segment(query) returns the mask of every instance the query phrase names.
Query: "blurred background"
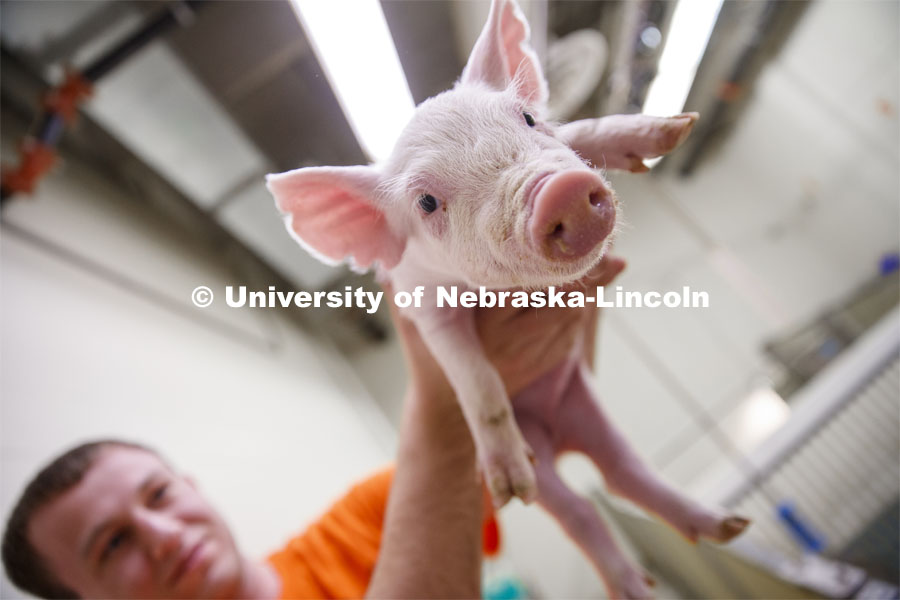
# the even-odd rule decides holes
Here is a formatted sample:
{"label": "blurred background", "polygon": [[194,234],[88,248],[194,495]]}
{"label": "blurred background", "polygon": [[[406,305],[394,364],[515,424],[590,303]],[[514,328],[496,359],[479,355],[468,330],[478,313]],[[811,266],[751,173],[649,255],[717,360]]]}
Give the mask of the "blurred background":
{"label": "blurred background", "polygon": [[[4,519],[27,478],[59,451],[93,437],[129,437],[156,447],[196,479],[232,524],[242,548],[255,557],[274,550],[324,510],[352,482],[393,458],[405,383],[401,353],[385,310],[226,308],[225,285],[312,291],[376,286],[371,276],[320,265],[290,239],[263,183],[264,174],[303,166],[361,164],[380,157],[393,132],[372,137],[352,106],[361,94],[345,95],[326,37],[337,37],[345,59],[362,62],[383,41],[400,77],[368,67],[378,82],[364,99],[387,124],[421,101],[452,86],[488,14],[486,2],[290,2],[4,1],[0,5],[0,139],[4,172],[0,251],[0,485]],[[722,504],[755,520],[749,532],[727,548],[686,544],[666,527],[606,493],[602,478],[584,458],[565,456],[559,466],[571,486],[595,500],[627,547],[659,581],[659,597],[897,597],[900,391],[898,284],[900,237],[900,12],[897,1],[638,1],[630,2],[522,2],[550,85],[550,117],[564,121],[613,113],[699,111],[702,117],[685,145],[642,175],[610,173],[627,222],[614,250],[630,264],[617,283],[629,290],[706,290],[709,309],[607,309],[598,338],[597,385],[605,407],[644,458],[669,481],[702,501]],[[485,568],[488,597],[602,598],[600,579],[546,513],[514,502],[501,513],[504,551]],[[191,291],[209,285],[218,299],[205,310],[191,304]],[[396,81],[400,100],[379,106],[378,94]],[[22,597],[4,578],[0,597]],[[382,27],[381,40],[361,37]],[[338,13],[313,16],[327,4]]]}

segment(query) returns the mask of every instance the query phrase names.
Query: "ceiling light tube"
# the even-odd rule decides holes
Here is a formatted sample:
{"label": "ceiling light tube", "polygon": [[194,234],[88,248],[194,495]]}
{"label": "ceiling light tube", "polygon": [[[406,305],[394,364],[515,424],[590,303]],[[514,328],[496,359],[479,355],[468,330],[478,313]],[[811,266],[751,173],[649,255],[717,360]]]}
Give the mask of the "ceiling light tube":
{"label": "ceiling light tube", "polygon": [[301,23],[347,119],[362,149],[374,160],[381,161],[388,157],[398,136],[411,117],[415,106],[383,13],[378,0],[291,0],[291,4]]}
{"label": "ceiling light tube", "polygon": [[658,116],[670,116],[683,112],[685,103],[721,8],[723,0],[679,0],[675,8],[666,42],[658,66],[658,74],[652,82],[643,106],[643,113]]}

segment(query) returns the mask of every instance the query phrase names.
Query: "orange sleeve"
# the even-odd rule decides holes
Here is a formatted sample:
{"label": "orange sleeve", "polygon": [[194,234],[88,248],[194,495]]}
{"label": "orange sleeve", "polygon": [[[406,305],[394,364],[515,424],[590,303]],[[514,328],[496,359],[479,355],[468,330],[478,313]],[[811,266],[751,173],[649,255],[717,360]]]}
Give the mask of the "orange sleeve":
{"label": "orange sleeve", "polygon": [[394,471],[391,466],[355,486],[304,532],[291,540],[284,549],[270,556],[268,560],[280,576],[282,582],[281,599],[339,598],[361,598],[365,593],[377,559],[389,491]]}

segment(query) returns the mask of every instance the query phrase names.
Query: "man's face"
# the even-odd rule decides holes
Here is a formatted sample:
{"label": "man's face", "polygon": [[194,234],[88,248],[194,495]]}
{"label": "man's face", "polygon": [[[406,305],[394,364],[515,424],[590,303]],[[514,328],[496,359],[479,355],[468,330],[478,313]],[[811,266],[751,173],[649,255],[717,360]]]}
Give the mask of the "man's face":
{"label": "man's face", "polygon": [[65,585],[85,598],[222,598],[236,594],[240,588],[243,561],[224,522],[199,494],[190,481],[176,474],[153,453],[132,448],[112,446],[102,449],[95,462],[78,484],[36,512],[31,521],[28,532],[30,540],[53,574]]}

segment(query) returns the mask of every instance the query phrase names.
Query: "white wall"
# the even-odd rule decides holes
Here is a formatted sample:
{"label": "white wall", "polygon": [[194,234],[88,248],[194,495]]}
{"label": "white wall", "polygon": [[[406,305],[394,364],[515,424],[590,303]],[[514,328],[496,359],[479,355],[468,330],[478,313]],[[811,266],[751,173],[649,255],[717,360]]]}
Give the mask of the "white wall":
{"label": "white wall", "polygon": [[[392,459],[395,432],[345,362],[333,349],[321,345],[278,313],[226,308],[221,300],[224,285],[241,283],[218,255],[201,247],[128,196],[72,161],[42,182],[35,198],[12,202],[4,214],[0,252],[2,351],[0,366],[1,507],[4,520],[23,485],[36,469],[63,449],[92,438],[111,436],[137,440],[159,449],[179,467],[192,475],[230,522],[244,551],[261,557],[301,530],[357,479]],[[79,265],[74,265],[16,233],[10,226],[26,230],[153,291],[131,290]],[[209,285],[220,299],[205,311],[191,305],[190,292],[196,285]],[[4,577],[0,597],[12,598],[18,595]]]}

